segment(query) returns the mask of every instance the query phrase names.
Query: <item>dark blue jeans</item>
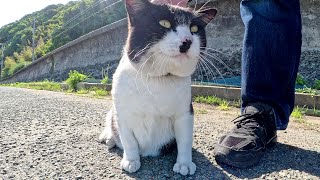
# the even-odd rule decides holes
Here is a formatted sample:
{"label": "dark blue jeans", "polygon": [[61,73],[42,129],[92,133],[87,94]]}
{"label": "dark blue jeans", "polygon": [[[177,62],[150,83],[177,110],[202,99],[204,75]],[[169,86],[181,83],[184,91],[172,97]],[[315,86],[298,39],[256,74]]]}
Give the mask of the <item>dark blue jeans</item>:
{"label": "dark blue jeans", "polygon": [[299,0],[242,0],[240,9],[243,22],[245,26],[245,30],[242,59],[242,80],[241,85],[242,107],[244,108],[248,103],[261,102],[271,105],[275,111],[277,128],[284,129],[288,126],[289,117],[294,107],[294,100],[295,84],[301,52],[301,23],[300,4]]}

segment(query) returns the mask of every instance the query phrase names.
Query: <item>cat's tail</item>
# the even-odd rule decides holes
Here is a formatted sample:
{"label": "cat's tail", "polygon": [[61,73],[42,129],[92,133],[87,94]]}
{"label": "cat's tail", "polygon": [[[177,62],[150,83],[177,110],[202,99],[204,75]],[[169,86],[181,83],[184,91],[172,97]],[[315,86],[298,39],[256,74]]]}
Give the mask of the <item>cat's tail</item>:
{"label": "cat's tail", "polygon": [[99,142],[102,143],[106,143],[108,149],[109,149],[113,148],[116,144],[116,143],[113,137],[112,128],[113,115],[113,111],[112,107],[108,113],[107,112],[106,121],[106,125],[104,129],[100,135],[99,138]]}

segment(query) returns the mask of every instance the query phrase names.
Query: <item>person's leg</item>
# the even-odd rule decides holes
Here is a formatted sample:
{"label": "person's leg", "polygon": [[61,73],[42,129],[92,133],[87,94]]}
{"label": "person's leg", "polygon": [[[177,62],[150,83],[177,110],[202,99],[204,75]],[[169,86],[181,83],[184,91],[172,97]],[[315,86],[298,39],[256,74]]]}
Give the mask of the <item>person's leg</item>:
{"label": "person's leg", "polygon": [[243,107],[246,107],[248,103],[257,102],[264,102],[270,104],[274,109],[279,118],[277,118],[277,125],[278,129],[285,129],[287,125],[290,113],[292,112],[294,105],[294,89],[300,57],[301,49],[301,24],[299,0],[243,0],[241,4],[241,14],[245,27],[245,31],[242,61],[242,97]]}
{"label": "person's leg", "polygon": [[216,160],[234,166],[244,168],[256,164],[263,154],[263,150],[269,145],[276,141],[276,129],[284,129],[287,127],[289,116],[293,109],[294,103],[294,89],[301,52],[301,24],[300,5],[299,0],[241,0],[241,16],[245,26],[245,30],[242,60],[242,85],[241,89],[242,103],[242,117],[238,118],[236,122],[237,126],[229,133],[221,138],[215,149]]}

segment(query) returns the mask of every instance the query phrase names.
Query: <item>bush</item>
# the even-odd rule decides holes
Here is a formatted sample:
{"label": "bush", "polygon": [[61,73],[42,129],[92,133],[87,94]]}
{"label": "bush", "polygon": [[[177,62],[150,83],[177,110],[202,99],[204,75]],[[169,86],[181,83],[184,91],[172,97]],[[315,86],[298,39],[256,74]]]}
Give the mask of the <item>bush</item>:
{"label": "bush", "polygon": [[320,80],[316,79],[314,82],[313,88],[319,90],[320,90]]}
{"label": "bush", "polygon": [[9,72],[10,69],[6,67],[2,69],[1,75],[1,79],[3,79],[9,76],[10,75]]}
{"label": "bush", "polygon": [[25,63],[20,63],[16,64],[11,70],[10,68],[10,75],[14,74],[20,70],[25,67]]}
{"label": "bush", "polygon": [[88,76],[84,74],[82,74],[75,70],[69,72],[69,76],[67,80],[66,79],[66,83],[69,85],[69,89],[73,91],[77,91],[77,84],[80,82],[82,82],[88,78]]}
{"label": "bush", "polygon": [[305,85],[306,83],[305,79],[299,74],[298,73],[296,80],[296,84],[299,85]]}

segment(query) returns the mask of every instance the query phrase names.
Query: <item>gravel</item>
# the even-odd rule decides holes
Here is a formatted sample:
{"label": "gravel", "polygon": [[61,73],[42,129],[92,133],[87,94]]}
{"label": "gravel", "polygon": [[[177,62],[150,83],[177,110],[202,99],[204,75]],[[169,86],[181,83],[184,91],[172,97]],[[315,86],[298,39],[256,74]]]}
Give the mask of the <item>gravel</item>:
{"label": "gravel", "polygon": [[[97,138],[104,125],[104,118],[107,111],[111,106],[111,98],[99,99],[70,95],[63,93],[4,87],[0,87],[0,179],[137,179],[262,179],[320,179],[320,129],[308,123],[300,124],[292,121],[286,131],[279,132],[279,142],[275,149],[268,150],[258,166],[243,170],[232,168],[224,165],[220,167],[215,161],[213,155],[214,145],[220,136],[233,126],[230,121],[238,115],[238,109],[232,109],[228,111],[220,111],[211,106],[195,104],[195,128],[193,152],[193,159],[198,169],[193,176],[184,177],[171,171],[175,161],[176,153],[154,158],[148,157],[142,159],[142,167],[137,173],[129,174],[119,169],[122,152],[115,148],[107,151],[104,145],[97,142]],[[320,124],[320,118],[306,117],[307,121],[311,119],[313,123]]]}

